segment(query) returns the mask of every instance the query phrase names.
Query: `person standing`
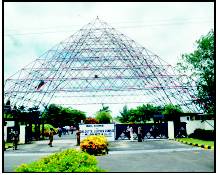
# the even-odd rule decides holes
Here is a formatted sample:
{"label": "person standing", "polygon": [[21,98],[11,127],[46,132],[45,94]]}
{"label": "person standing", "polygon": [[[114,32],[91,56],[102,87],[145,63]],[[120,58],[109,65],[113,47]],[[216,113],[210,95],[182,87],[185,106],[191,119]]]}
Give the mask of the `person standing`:
{"label": "person standing", "polygon": [[129,141],[130,139],[130,129],[128,125],[127,128],[125,132],[124,133],[127,138],[128,136]]}
{"label": "person standing", "polygon": [[62,128],[60,127],[58,127],[58,136],[61,137],[62,133]]}
{"label": "person standing", "polygon": [[18,140],[19,142],[19,136],[18,131],[13,131],[13,129],[11,129],[11,134],[10,132],[13,144],[13,150],[17,150]]}
{"label": "person standing", "polygon": [[74,128],[72,125],[70,128],[71,134],[73,134]]}
{"label": "person standing", "polygon": [[130,140],[133,141],[133,128],[131,127],[129,128],[130,134]]}
{"label": "person standing", "polygon": [[54,132],[53,128],[50,128],[49,135],[49,142],[48,144],[51,148],[52,146],[53,139],[54,133]]}
{"label": "person standing", "polygon": [[80,133],[81,133],[79,129],[76,130],[77,141],[77,145],[75,146],[79,146],[80,144]]}
{"label": "person standing", "polygon": [[142,129],[139,125],[138,130],[138,142],[142,142]]}

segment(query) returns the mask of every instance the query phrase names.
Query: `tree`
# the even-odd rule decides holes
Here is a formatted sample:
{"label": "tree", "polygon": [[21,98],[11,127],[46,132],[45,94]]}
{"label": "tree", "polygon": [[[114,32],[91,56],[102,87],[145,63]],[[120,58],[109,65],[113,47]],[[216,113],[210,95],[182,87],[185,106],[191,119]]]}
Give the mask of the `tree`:
{"label": "tree", "polygon": [[178,121],[179,121],[179,116],[182,112],[183,114],[183,112],[180,106],[178,105],[168,104],[164,106],[164,111],[161,113],[167,116],[167,120]]}
{"label": "tree", "polygon": [[155,105],[147,104],[146,105],[144,104],[141,106],[137,107],[137,108],[140,112],[142,116],[141,120],[142,122],[146,122],[148,120],[149,122],[150,118],[152,118],[154,114],[158,113],[157,108],[158,107],[153,106]]}
{"label": "tree", "polygon": [[111,109],[110,111],[109,106],[104,106],[102,103],[102,108],[98,111],[100,112],[104,111],[107,112],[111,112]]}
{"label": "tree", "polygon": [[214,41],[214,32],[212,29],[207,35],[203,36],[198,40],[196,42],[196,49],[194,52],[182,55],[182,59],[177,65],[179,72],[183,73],[187,73],[190,77],[191,78],[195,79],[197,90],[194,95],[195,95],[197,99],[196,99],[192,102],[199,104],[204,111],[211,114],[215,113],[216,92],[215,81],[215,76],[214,67],[215,69],[214,60],[214,54],[215,56],[214,49],[215,46]]}
{"label": "tree", "polygon": [[128,110],[127,106],[124,106],[122,111],[120,112],[121,116],[118,117],[119,121],[123,123],[136,122],[140,122],[144,123],[150,119],[155,114],[161,113],[161,108],[160,106],[156,106],[149,104],[144,104],[141,106],[139,106],[135,108],[129,109]]}
{"label": "tree", "polygon": [[111,112],[101,111],[100,111],[96,113],[96,118],[95,116],[96,120],[98,120],[99,123],[106,124],[111,123],[112,117],[110,113]]}
{"label": "tree", "polygon": [[46,123],[51,124],[54,126],[58,127],[59,126],[63,126],[76,125],[82,121],[80,120],[85,120],[86,118],[86,117],[85,113],[79,110],[74,109],[70,108],[66,108],[58,105],[52,104],[49,107],[45,108],[44,112],[43,113],[43,118],[44,118]]}
{"label": "tree", "polygon": [[46,123],[50,124],[54,126],[60,126],[62,121],[61,114],[61,107],[57,105],[53,104],[51,104],[47,107],[46,107],[42,115],[43,119],[44,117],[45,123]]}
{"label": "tree", "polygon": [[118,116],[119,121],[123,123],[125,123],[129,122],[129,111],[126,105],[123,107],[123,109],[120,113],[121,116]]}

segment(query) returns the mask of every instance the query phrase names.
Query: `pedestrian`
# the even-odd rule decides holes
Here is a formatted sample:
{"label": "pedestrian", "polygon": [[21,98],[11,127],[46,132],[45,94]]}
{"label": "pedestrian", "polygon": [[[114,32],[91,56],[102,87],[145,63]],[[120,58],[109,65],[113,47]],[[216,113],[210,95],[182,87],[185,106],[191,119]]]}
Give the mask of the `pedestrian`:
{"label": "pedestrian", "polygon": [[58,136],[61,137],[62,133],[62,131],[61,127],[58,127]]}
{"label": "pedestrian", "polygon": [[66,135],[66,128],[64,127],[62,127],[62,131],[63,135]]}
{"label": "pedestrian", "polygon": [[72,125],[70,128],[71,134],[73,134],[74,128]]}
{"label": "pedestrian", "polygon": [[125,132],[125,134],[128,138],[130,141],[130,129],[128,125],[127,128]]}
{"label": "pedestrian", "polygon": [[76,131],[77,141],[77,145],[75,146],[79,146],[80,144],[80,133],[81,133],[78,127]]}
{"label": "pedestrian", "polygon": [[50,128],[49,135],[49,142],[48,144],[51,148],[52,146],[53,139],[54,133],[54,132],[53,128]]}
{"label": "pedestrian", "polygon": [[133,128],[131,127],[129,128],[130,136],[130,140],[133,141]]}
{"label": "pedestrian", "polygon": [[66,130],[66,132],[69,136],[70,126],[65,126]]}
{"label": "pedestrian", "polygon": [[139,125],[138,130],[138,142],[142,142],[142,129]]}
{"label": "pedestrian", "polygon": [[13,131],[15,130],[11,129],[11,134],[10,132],[11,136],[11,137],[13,145],[13,150],[17,150],[18,140],[19,142],[19,136],[18,131]]}

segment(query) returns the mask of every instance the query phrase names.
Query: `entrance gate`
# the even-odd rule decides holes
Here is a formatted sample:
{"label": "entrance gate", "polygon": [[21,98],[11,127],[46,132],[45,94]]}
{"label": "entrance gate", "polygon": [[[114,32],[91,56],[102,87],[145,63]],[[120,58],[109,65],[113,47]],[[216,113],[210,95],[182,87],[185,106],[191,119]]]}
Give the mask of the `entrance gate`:
{"label": "entrance gate", "polygon": [[186,127],[186,123],[184,122],[177,122],[179,123],[174,123],[174,137],[177,138],[183,138],[187,136]]}
{"label": "entrance gate", "polygon": [[166,123],[151,123],[147,124],[116,124],[116,136],[115,140],[129,140],[129,133],[127,130],[127,128],[128,126],[133,128],[134,136],[134,140],[137,140],[138,127],[140,126],[142,129],[142,138],[145,139],[167,139],[168,137],[168,124]]}
{"label": "entrance gate", "polygon": [[[134,136],[133,135],[134,140],[137,140],[138,127],[140,126],[142,129],[142,138],[145,139],[168,139],[168,123],[149,123],[147,124],[116,124],[116,134],[115,140],[128,140],[130,139],[130,135],[127,129],[128,126],[133,128]],[[186,129],[186,124],[185,122],[181,122],[179,123],[174,123],[174,137],[177,138],[182,138],[187,136]]]}

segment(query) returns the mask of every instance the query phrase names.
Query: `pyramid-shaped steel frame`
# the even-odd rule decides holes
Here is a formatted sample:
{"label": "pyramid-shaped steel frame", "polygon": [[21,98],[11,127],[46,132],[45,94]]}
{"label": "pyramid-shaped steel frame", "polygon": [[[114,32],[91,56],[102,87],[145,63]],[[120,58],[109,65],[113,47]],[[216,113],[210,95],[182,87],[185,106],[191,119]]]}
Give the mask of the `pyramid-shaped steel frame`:
{"label": "pyramid-shaped steel frame", "polygon": [[181,75],[177,74],[173,67],[167,63],[155,54],[136,43],[136,42],[117,31],[106,23],[102,21],[98,17],[93,21],[86,25],[67,39],[61,42],[46,52],[41,56],[6,80],[4,87],[4,101],[10,100],[12,105],[21,106],[45,106],[51,103],[56,103],[66,105],[110,104],[125,103],[150,103],[158,105],[163,105],[169,103],[181,105],[185,111],[192,112],[201,112],[199,105],[195,105],[194,101],[200,102],[193,94],[196,90],[195,85],[186,75]]}

